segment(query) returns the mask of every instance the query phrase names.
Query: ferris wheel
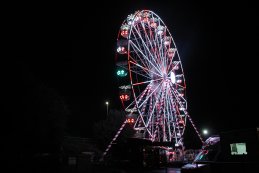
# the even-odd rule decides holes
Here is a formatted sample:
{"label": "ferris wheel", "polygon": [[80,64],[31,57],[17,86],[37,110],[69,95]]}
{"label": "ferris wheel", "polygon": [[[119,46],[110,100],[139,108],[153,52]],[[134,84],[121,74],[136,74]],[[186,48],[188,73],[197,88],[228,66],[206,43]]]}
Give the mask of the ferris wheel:
{"label": "ferris wheel", "polygon": [[129,15],[122,24],[119,31],[117,41],[117,50],[116,57],[117,73],[120,85],[120,98],[123,104],[125,110],[128,114],[129,122],[134,123],[134,128],[136,131],[135,137],[148,139],[152,141],[163,142],[172,142],[176,145],[182,145],[183,136],[185,129],[187,117],[190,118],[187,111],[186,86],[183,68],[177,48],[172,36],[167,27],[158,15],[151,11],[147,10],[142,10]]}

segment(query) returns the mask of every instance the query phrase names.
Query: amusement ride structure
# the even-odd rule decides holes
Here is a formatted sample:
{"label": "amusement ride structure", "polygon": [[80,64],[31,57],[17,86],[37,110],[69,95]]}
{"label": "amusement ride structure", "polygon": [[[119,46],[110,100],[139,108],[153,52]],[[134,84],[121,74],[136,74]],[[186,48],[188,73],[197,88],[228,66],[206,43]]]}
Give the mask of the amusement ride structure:
{"label": "amusement ride structure", "polygon": [[191,118],[187,111],[186,88],[185,78],[183,69],[178,50],[172,36],[167,27],[158,15],[151,11],[147,10],[142,10],[129,15],[123,22],[119,31],[117,41],[116,59],[117,75],[120,83],[119,90],[119,96],[122,103],[123,107],[127,113],[127,118],[107,148],[103,155],[104,157],[126,124],[127,123],[134,123],[133,127],[136,132],[135,137],[149,140],[153,142],[170,142],[175,145],[172,147],[183,146],[183,135],[185,130],[187,118],[190,121],[201,141],[203,140]]}

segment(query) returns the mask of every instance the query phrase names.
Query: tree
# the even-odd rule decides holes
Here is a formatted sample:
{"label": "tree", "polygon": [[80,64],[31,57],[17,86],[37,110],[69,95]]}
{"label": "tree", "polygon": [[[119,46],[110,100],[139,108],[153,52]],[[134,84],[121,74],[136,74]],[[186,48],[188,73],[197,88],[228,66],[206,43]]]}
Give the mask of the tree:
{"label": "tree", "polygon": [[[32,73],[28,70],[24,64],[17,62],[10,62],[6,64],[6,74],[3,78],[3,89],[1,94],[4,101],[4,108],[2,114],[4,118],[2,120],[3,125],[5,134],[2,140],[6,142],[4,147],[5,153],[3,157],[6,158],[7,164],[10,168],[19,170],[31,168],[34,164],[36,170],[42,166],[48,169],[57,168],[58,161],[61,150],[61,146],[64,129],[66,125],[66,121],[69,111],[64,100],[58,93],[58,92],[44,84],[41,81],[34,77]],[[43,158],[49,158],[44,161],[45,166],[41,165]]]}

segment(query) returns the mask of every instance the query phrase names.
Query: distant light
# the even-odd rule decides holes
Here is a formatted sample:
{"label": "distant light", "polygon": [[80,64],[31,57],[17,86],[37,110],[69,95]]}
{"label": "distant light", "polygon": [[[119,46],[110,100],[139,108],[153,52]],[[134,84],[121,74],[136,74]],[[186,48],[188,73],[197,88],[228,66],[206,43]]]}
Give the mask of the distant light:
{"label": "distant light", "polygon": [[110,103],[107,101],[104,103],[107,105]]}
{"label": "distant light", "polygon": [[208,130],[206,129],[204,129],[203,132],[204,135],[207,135],[208,134]]}

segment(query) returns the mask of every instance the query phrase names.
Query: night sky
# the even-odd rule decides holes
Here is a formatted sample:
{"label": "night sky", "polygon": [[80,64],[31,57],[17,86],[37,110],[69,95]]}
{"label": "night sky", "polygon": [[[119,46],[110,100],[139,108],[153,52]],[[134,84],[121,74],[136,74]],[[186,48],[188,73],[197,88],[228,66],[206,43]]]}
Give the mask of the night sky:
{"label": "night sky", "polygon": [[199,129],[207,128],[215,133],[226,130],[258,126],[257,92],[258,88],[256,83],[258,79],[257,73],[258,43],[258,12],[255,5],[247,3],[226,5],[217,1],[208,3],[197,3],[185,1],[123,1],[109,2],[110,8],[107,3],[95,2],[91,4],[73,4],[67,3],[53,4],[18,4],[9,7],[9,11],[6,15],[7,27],[6,31],[8,51],[7,62],[2,64],[7,67],[4,75],[8,78],[9,72],[15,75],[24,71],[32,76],[32,80],[39,81],[52,88],[65,100],[70,111],[68,131],[73,135],[82,136],[91,136],[92,123],[105,118],[106,112],[105,100],[110,101],[110,108],[122,109],[119,101],[114,61],[117,35],[121,24],[127,16],[137,10],[150,9],[160,16],[169,29],[176,43],[181,58],[187,85],[187,91],[188,111]]}

